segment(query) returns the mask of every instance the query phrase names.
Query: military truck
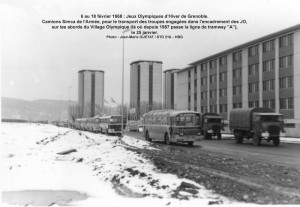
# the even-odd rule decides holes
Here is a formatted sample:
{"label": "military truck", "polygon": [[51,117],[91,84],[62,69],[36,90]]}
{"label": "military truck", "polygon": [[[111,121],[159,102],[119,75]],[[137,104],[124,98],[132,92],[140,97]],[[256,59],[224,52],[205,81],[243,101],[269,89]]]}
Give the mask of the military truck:
{"label": "military truck", "polygon": [[212,136],[218,136],[216,137],[220,140],[222,136],[221,134],[221,130],[224,130],[224,122],[223,117],[216,113],[201,113],[200,116],[200,121],[201,135],[205,136],[204,137],[204,139],[212,139]]}
{"label": "military truck", "polygon": [[237,108],[230,111],[229,127],[235,137],[236,143],[243,143],[243,138],[252,139],[254,145],[258,146],[263,139],[268,141],[268,142],[272,140],[274,145],[277,146],[280,144],[280,138],[281,132],[284,133],[283,124],[284,126],[283,118],[283,114],[275,113],[272,109],[268,108]]}

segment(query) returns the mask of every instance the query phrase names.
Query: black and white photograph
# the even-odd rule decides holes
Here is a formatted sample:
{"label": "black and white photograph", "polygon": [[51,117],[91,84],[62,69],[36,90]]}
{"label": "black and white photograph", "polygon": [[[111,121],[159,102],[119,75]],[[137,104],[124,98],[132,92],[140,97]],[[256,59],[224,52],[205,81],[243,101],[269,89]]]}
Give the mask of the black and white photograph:
{"label": "black and white photograph", "polygon": [[1,136],[1,206],[127,206],[131,207],[150,206],[206,206],[213,205],[230,206],[279,205],[300,206],[300,107],[300,56],[300,1],[292,0],[89,0],[0,0]]}

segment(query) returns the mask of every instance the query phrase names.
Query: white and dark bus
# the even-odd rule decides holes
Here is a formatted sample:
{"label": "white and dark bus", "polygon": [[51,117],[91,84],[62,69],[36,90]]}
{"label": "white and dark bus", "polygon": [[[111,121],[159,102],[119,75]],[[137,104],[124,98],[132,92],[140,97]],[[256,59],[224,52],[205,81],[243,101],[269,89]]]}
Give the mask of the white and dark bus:
{"label": "white and dark bus", "polygon": [[[122,116],[120,115],[110,115],[108,116],[104,116],[100,117],[100,131],[101,133],[112,134],[116,134],[121,135],[122,131]],[[126,125],[126,121],[127,120],[123,119],[123,129]]]}
{"label": "white and dark bus", "polygon": [[173,142],[179,142],[186,143],[190,145],[193,145],[195,141],[200,140],[201,131],[200,126],[200,113],[195,111],[181,110],[159,110],[155,111],[150,111],[144,115],[144,136],[147,141],[163,141],[167,144],[171,144]]}

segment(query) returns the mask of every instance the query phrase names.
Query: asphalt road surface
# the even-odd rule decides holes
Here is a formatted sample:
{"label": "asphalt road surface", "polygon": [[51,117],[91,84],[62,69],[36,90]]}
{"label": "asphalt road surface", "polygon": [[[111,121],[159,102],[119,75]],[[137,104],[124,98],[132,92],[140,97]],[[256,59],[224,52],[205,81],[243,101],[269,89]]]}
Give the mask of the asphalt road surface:
{"label": "asphalt road surface", "polygon": [[[282,143],[278,146],[274,146],[272,142],[262,141],[260,146],[254,146],[251,140],[247,141],[245,139],[243,144],[236,144],[233,137],[227,137],[220,140],[214,138],[211,140],[204,140],[194,143],[194,146],[189,146],[185,144],[176,143],[172,145],[172,147],[183,150],[185,150],[189,153],[196,153],[200,150],[204,151],[213,152],[219,154],[229,155],[233,157],[240,157],[247,158],[253,160],[259,160],[281,165],[285,166],[294,167],[300,169],[300,144],[294,143]],[[141,132],[125,132],[126,135],[133,137],[138,139],[145,140]],[[153,142],[156,144],[161,145],[166,145],[161,142]]]}

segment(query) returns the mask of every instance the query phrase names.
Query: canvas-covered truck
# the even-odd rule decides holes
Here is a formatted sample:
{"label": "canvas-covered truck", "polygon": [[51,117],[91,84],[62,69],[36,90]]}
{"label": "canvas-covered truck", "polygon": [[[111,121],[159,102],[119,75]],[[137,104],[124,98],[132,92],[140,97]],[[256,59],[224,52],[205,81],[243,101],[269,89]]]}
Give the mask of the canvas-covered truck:
{"label": "canvas-covered truck", "polygon": [[244,138],[252,139],[254,145],[258,146],[263,139],[269,141],[273,141],[274,146],[278,146],[280,143],[280,136],[283,136],[284,128],[283,115],[279,113],[275,113],[272,109],[268,108],[237,108],[230,111],[229,127],[231,131],[235,137],[236,143],[242,143]]}
{"label": "canvas-covered truck", "polygon": [[212,136],[218,136],[216,137],[220,140],[222,136],[221,133],[222,130],[224,130],[224,122],[223,117],[216,113],[201,113],[200,115],[200,119],[201,135],[205,136],[204,137],[204,139],[212,139]]}

